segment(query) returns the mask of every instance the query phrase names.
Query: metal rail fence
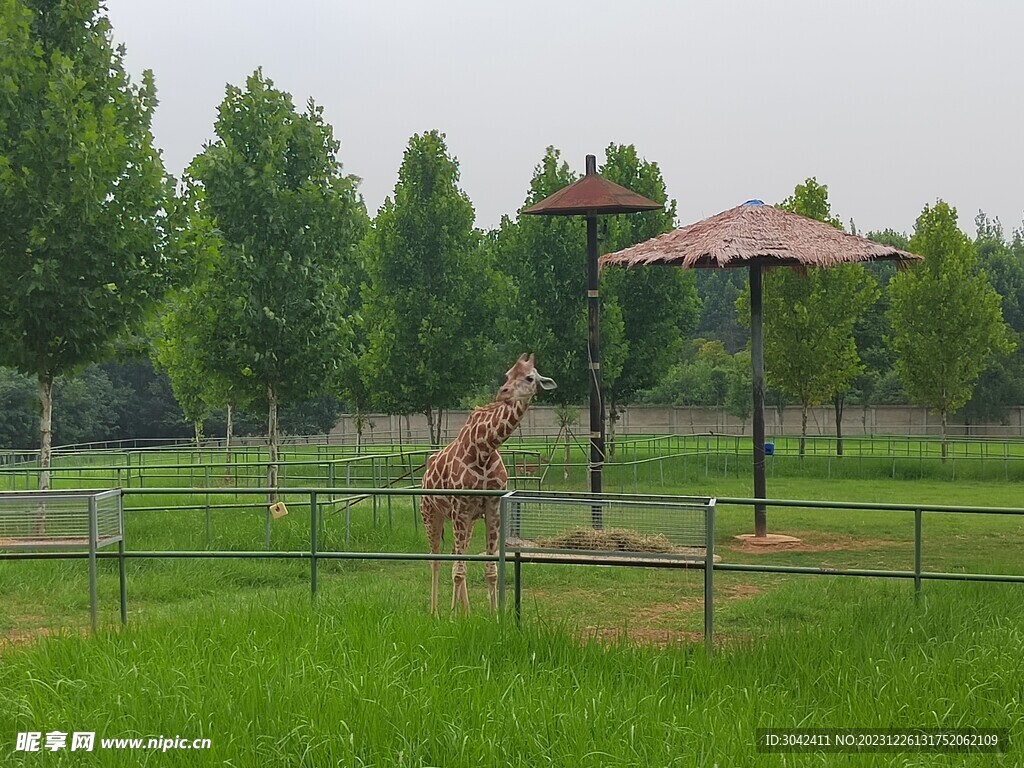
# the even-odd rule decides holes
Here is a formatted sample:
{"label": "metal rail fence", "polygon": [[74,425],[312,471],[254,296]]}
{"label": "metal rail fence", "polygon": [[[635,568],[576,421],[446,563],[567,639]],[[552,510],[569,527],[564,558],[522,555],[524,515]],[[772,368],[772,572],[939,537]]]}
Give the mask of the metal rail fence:
{"label": "metal rail fence", "polygon": [[[220,441],[208,440],[200,447],[190,444],[158,444],[141,447],[70,447],[53,450],[53,466],[88,464],[123,466],[127,471],[153,462],[152,456],[160,454],[167,464],[199,464],[220,460],[230,454],[236,462],[258,462],[266,459],[267,449],[263,442],[253,441],[233,445],[228,452]],[[697,453],[703,455],[749,458],[752,442],[750,436],[708,432],[704,433],[651,435],[621,434],[609,441],[609,460],[630,461]],[[836,461],[858,459],[914,460],[920,463],[942,460],[942,439],[932,436],[882,435],[852,435],[843,438],[844,457],[837,457],[837,439],[832,436],[808,435],[805,439],[805,457]],[[437,449],[426,444],[399,441],[361,445],[321,441],[319,435],[306,438],[295,437],[281,447],[281,461],[317,460],[321,461],[374,454],[382,455],[425,454]],[[947,460],[954,469],[957,461],[1024,465],[1024,439],[954,436],[947,439]],[[559,461],[564,455],[567,439],[564,435],[525,435],[517,433],[506,443],[505,451],[537,454],[543,463]],[[38,451],[0,450],[0,466],[21,467],[29,471],[37,465]],[[768,436],[777,456],[797,456],[799,436]],[[568,440],[570,455],[586,450],[586,439],[570,433]]]}
{"label": "metal rail fence", "polygon": [[[508,560],[512,559],[516,617],[521,614],[522,563],[558,563],[577,565],[605,565],[650,568],[695,568],[704,570],[707,593],[705,604],[705,642],[710,653],[713,639],[713,571],[887,578],[913,581],[916,595],[925,580],[1024,583],[1024,575],[925,571],[923,567],[923,518],[925,514],[951,514],[1024,516],[1024,508],[758,499],[720,496],[715,503],[706,504],[706,544],[703,556],[681,558],[624,557],[620,554],[586,551],[576,554],[571,561],[556,560],[543,552],[532,552],[505,546],[495,555],[451,555],[408,552],[325,550],[319,544],[324,521],[320,499],[333,494],[360,494],[390,497],[400,496],[448,495],[505,496],[506,504],[517,502],[516,492],[488,491],[454,491],[387,488],[295,488],[281,487],[271,490],[283,497],[305,497],[309,515],[308,548],[284,550],[126,550],[122,553],[42,551],[6,551],[0,546],[0,560],[37,560],[121,557],[130,559],[163,558],[191,558],[284,559],[308,561],[311,596],[315,598],[319,584],[319,566],[322,561],[340,560],[445,561],[494,562],[498,564],[503,593]],[[913,515],[914,556],[912,569],[843,568],[714,562],[715,506],[755,506],[792,507],[831,510],[888,511]],[[266,488],[221,488],[190,489],[195,494],[258,496],[267,492]],[[121,491],[124,495],[154,496],[182,494],[181,488],[134,488]],[[622,505],[629,503],[615,493],[587,498],[586,504],[607,503]],[[633,502],[643,499],[633,494]],[[552,499],[556,494],[542,494]]]}

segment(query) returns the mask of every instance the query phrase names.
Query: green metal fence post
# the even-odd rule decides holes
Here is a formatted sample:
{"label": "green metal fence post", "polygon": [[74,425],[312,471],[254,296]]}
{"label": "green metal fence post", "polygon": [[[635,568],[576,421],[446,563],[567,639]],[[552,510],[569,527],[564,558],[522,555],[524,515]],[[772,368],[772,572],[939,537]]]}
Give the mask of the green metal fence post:
{"label": "green metal fence post", "polygon": [[121,620],[122,624],[127,624],[127,582],[125,552],[124,533],[123,498],[119,490],[117,496],[117,510],[119,523],[120,539],[118,544],[119,576],[119,591]]}
{"label": "green metal fence post", "polygon": [[923,547],[922,534],[922,510],[919,508],[914,510],[914,580],[915,598],[919,597],[922,589],[922,551]]}
{"label": "green metal fence post", "polygon": [[[210,495],[208,491],[205,495],[205,529],[206,547],[210,549],[212,536],[211,505]],[[207,463],[205,470],[205,483],[208,490],[210,486],[210,468]]]}
{"label": "green metal fence post", "polygon": [[709,656],[713,651],[713,592],[714,558],[715,518],[715,508],[716,500],[712,498],[708,503],[705,514],[706,539],[705,547],[704,588],[704,635],[706,650]]}
{"label": "green metal fence post", "polygon": [[122,532],[122,537],[118,544],[119,590],[120,608],[121,624],[127,624],[127,582],[125,552],[125,547]]}
{"label": "green metal fence post", "polygon": [[499,532],[497,574],[498,588],[498,595],[497,595],[499,615],[504,615],[506,584],[505,586],[506,570],[507,528],[508,524],[507,520],[509,508],[508,500],[509,496],[501,496],[499,503]]}
{"label": "green metal fence post", "polygon": [[88,499],[88,553],[90,616],[92,633],[96,635],[98,627],[97,561],[98,533],[97,508],[96,499],[91,495]]}
{"label": "green metal fence post", "polygon": [[350,499],[345,502],[344,512],[345,528],[345,537],[346,549],[349,546],[351,538],[351,502]]}
{"label": "green metal fence post", "polygon": [[517,549],[514,554],[514,606],[515,618],[518,626],[521,622],[522,586],[522,565],[521,552]]}
{"label": "green metal fence post", "polygon": [[318,522],[317,493],[311,491],[310,498],[310,576],[311,598],[315,598],[317,593],[318,581],[318,561],[317,557],[318,545]]}

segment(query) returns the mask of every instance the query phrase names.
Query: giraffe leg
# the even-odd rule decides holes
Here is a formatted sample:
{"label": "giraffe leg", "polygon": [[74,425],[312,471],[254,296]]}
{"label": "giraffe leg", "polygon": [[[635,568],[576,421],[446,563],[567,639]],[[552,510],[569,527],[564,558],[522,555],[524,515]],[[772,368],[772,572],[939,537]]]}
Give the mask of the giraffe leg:
{"label": "giraffe leg", "polygon": [[[421,499],[421,513],[428,539],[431,554],[439,554],[441,550],[441,544],[444,521],[444,515],[442,497],[426,496]],[[430,561],[431,581],[430,610],[432,615],[437,616],[438,610],[439,577],[441,563],[437,561]]]}
{"label": "giraffe leg", "polygon": [[[496,554],[498,549],[498,541],[500,530],[499,499],[490,497],[483,500],[486,531],[486,540],[487,554],[492,555]],[[487,583],[490,608],[492,613],[497,612],[497,563],[488,561],[485,565],[485,575]]]}
{"label": "giraffe leg", "polygon": [[[465,553],[468,547],[472,532],[472,521],[463,504],[457,504],[453,514],[453,527],[454,535],[453,554],[459,555]],[[466,561],[456,561],[453,566],[453,581],[452,612],[455,612],[457,605],[461,607],[468,616],[469,610],[469,602],[466,581]]]}

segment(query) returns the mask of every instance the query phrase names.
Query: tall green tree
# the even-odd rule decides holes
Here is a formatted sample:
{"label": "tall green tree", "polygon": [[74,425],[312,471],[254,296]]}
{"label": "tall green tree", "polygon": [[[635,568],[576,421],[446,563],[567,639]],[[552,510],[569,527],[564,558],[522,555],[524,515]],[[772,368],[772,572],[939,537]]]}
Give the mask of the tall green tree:
{"label": "tall green tree", "polygon": [[278,403],[308,399],[329,390],[343,367],[353,364],[347,287],[342,278],[365,228],[365,211],[353,177],[343,173],[332,128],[323,119],[322,109],[310,99],[304,112],[298,113],[291,98],[258,70],[248,78],[244,89],[229,85],[215,124],[217,138],[194,160],[189,174],[202,188],[201,205],[221,235],[220,253],[205,284],[204,303],[215,313],[216,322],[203,324],[210,336],[200,340],[215,352],[216,370],[232,387],[267,406],[268,485],[276,486],[279,439]]}
{"label": "tall green tree", "polygon": [[356,363],[345,368],[337,383],[337,394],[348,412],[352,413],[357,432],[355,452],[360,453],[364,430],[369,422],[368,415],[375,404],[372,387],[376,376],[369,358],[369,346],[370,330],[365,310],[369,289],[366,267],[367,254],[372,243],[372,229],[368,229],[367,233],[357,250],[357,258],[353,266],[354,270],[349,281],[353,311],[350,319],[353,333],[352,348]]}
{"label": "tall green tree", "polygon": [[38,378],[40,404],[40,489],[49,488],[53,380],[109,355],[114,340],[142,322],[145,313],[164,292],[169,278],[164,201],[173,193],[149,130],[156,99],[151,72],[144,72],[141,84],[133,83],[124,69],[123,49],[113,46],[110,24],[98,0],[0,0],[0,201],[0,349],[0,362]]}
{"label": "tall green tree", "polygon": [[[616,378],[603,380],[609,420],[609,455],[614,457],[615,425],[622,409],[636,398],[638,393],[655,385],[679,357],[683,340],[692,334],[698,323],[700,308],[693,271],[653,267],[649,268],[604,270],[601,275],[603,302],[616,302],[622,313],[623,329],[621,370]],[[600,171],[605,178],[665,206],[662,210],[609,216],[601,221],[606,230],[601,247],[605,253],[615,252],[671,230],[676,217],[676,200],[669,200],[660,168],[656,163],[641,158],[633,145],[610,144],[606,149],[604,163]]]}
{"label": "tall green tree", "polygon": [[1000,296],[1002,313],[1016,347],[1011,353],[995,353],[988,367],[981,373],[971,397],[963,409],[963,416],[968,422],[985,421],[1005,421],[1010,407],[1024,403],[1024,249],[1015,250],[1005,236],[999,218],[991,219],[982,211],[975,218],[977,234],[974,242],[980,266],[988,276],[994,289]]}
{"label": "tall green tree", "polygon": [[393,196],[386,199],[379,211],[368,239],[366,269],[370,279],[364,311],[368,330],[368,348],[364,363],[377,404],[386,412],[400,414],[421,413],[426,415],[433,445],[440,441],[443,410],[454,406],[492,371],[496,304],[493,275],[486,262],[478,259],[480,236],[474,229],[475,213],[470,199],[459,187],[459,166],[447,149],[444,135],[436,130],[412,136],[403,158]]}
{"label": "tall green tree", "polygon": [[[183,415],[193,427],[197,448],[201,441],[203,422],[216,405],[211,384],[213,376],[207,361],[217,353],[201,342],[199,325],[209,313],[201,294],[212,265],[215,235],[210,220],[203,216],[197,205],[201,189],[186,185],[176,207],[184,222],[180,238],[183,253],[187,253],[192,261],[191,279],[168,297],[160,316],[151,323],[151,358],[166,374]],[[200,230],[199,221],[207,225]]]}
{"label": "tall green tree", "polygon": [[[862,368],[853,331],[858,319],[878,296],[877,285],[861,265],[843,265],[827,269],[808,269],[802,272],[788,269],[771,270],[765,277],[764,298],[764,322],[766,377],[768,384],[795,398],[801,404],[801,434],[798,453],[804,454],[809,408],[832,400],[836,411],[837,453],[842,453],[842,431],[843,397]],[[841,221],[831,213],[827,187],[812,177],[797,186],[793,194],[780,204],[780,208],[842,228]]]}
{"label": "tall green tree", "polygon": [[942,426],[942,455],[945,459],[948,416],[968,402],[980,375],[992,362],[994,355],[1012,352],[1014,343],[1001,311],[1000,297],[979,265],[976,247],[958,227],[956,210],[941,200],[933,206],[926,206],[917,221],[909,250],[924,256],[924,263],[897,274],[889,283],[891,332],[890,341],[896,356],[896,371],[913,400],[939,412]]}

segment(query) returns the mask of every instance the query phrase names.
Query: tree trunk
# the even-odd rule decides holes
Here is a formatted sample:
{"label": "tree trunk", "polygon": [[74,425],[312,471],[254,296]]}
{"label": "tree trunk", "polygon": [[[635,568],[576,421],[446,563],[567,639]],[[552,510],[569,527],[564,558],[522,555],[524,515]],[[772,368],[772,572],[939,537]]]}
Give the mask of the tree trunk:
{"label": "tree trunk", "polygon": [[843,451],[842,421],[845,401],[844,395],[838,393],[834,398],[836,437],[836,452],[837,456],[843,456]]}
{"label": "tree trunk", "polygon": [[227,408],[225,438],[225,481],[230,483],[231,474],[232,452],[233,422],[233,414],[234,408],[233,404],[229,402]]}
{"label": "tree trunk", "polygon": [[568,481],[569,477],[569,469],[571,458],[571,452],[570,437],[568,428],[568,424],[564,426],[565,440],[564,452],[563,473],[563,480]]}
{"label": "tree trunk", "polygon": [[619,417],[620,413],[615,403],[612,402],[609,410],[608,427],[608,441],[606,446],[607,460],[614,460],[615,455],[616,424]]}
{"label": "tree trunk", "polygon": [[801,458],[805,455],[807,426],[808,407],[807,403],[803,403],[801,409],[801,430],[798,450],[798,454]]}
{"label": "tree trunk", "polygon": [[202,421],[196,420],[194,423],[194,434],[195,442],[197,450],[201,450],[202,432]]}
{"label": "tree trunk", "polygon": [[356,438],[355,451],[356,455],[360,455],[361,449],[364,425],[364,420],[361,411],[357,408],[355,412],[355,417],[354,419],[357,433]]}
{"label": "tree trunk", "polygon": [[406,442],[410,443],[412,442],[411,429],[410,415],[406,413],[404,417],[406,426]]}
{"label": "tree trunk", "polygon": [[[38,489],[44,491],[50,489],[50,471],[52,448],[52,396],[53,376],[40,374],[39,378],[40,418],[40,440]],[[35,533],[42,536],[45,532],[46,510],[45,504],[40,503],[37,509],[35,523]]]}
{"label": "tree trunk", "polygon": [[439,407],[437,411],[436,434],[436,445],[440,446],[442,441],[442,436],[444,431],[443,408]]}
{"label": "tree trunk", "polygon": [[[38,490],[50,490],[50,470],[52,451],[52,395],[53,379],[52,375],[39,374],[39,395],[41,408],[40,415],[40,444],[38,486]],[[39,520],[36,525],[40,525],[43,521]]]}
{"label": "tree trunk", "polygon": [[423,412],[427,420],[429,439],[431,447],[437,447],[438,444],[435,437],[435,424],[434,426],[435,418],[433,410],[429,407]]}
{"label": "tree trunk", "polygon": [[948,445],[947,438],[947,432],[948,412],[944,407],[941,411],[941,460],[944,464],[947,458]]}
{"label": "tree trunk", "polygon": [[[269,452],[267,482],[269,488],[275,488],[278,483],[279,440],[278,425],[278,398],[273,386],[268,386],[268,438]],[[272,504],[277,502],[277,493],[270,493],[267,501]]]}

